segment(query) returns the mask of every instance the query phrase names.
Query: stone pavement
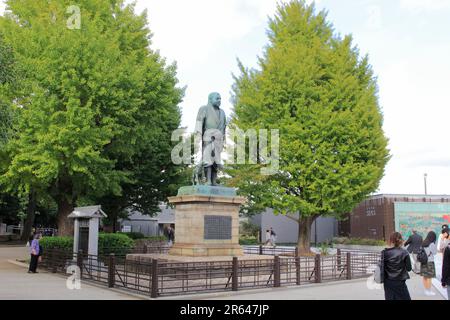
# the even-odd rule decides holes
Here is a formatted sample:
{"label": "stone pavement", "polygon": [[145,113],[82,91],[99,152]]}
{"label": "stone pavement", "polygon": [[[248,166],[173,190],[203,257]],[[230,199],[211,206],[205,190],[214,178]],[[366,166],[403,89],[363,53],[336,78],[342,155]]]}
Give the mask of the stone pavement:
{"label": "stone pavement", "polygon": [[[366,279],[359,279],[355,280],[310,285],[286,287],[275,289],[264,289],[241,291],[235,292],[217,293],[176,297],[176,299],[213,300],[384,300],[384,289],[368,289]],[[429,297],[424,295],[421,277],[411,273],[411,279],[407,281],[407,284],[412,300],[445,300],[434,287],[433,290],[437,296]],[[172,297],[158,299],[173,299]]]}
{"label": "stone pavement", "polygon": [[8,261],[9,260],[24,259],[28,258],[28,249],[24,246],[0,246],[0,300],[122,300],[139,299],[135,296],[121,293],[116,290],[111,290],[88,284],[82,281],[80,290],[67,290],[65,277],[44,272],[36,274],[27,274],[27,268],[19,266]]}
{"label": "stone pavement", "polygon": [[[82,290],[70,290],[66,288],[66,277],[43,272],[38,274],[26,274],[27,269],[7,261],[28,258],[28,248],[21,246],[14,247],[8,246],[0,246],[0,300],[12,299],[19,300],[29,299],[68,300],[108,300],[113,299],[118,300],[141,299],[148,299],[148,297],[133,295],[86,283],[82,281]],[[368,290],[366,278],[357,280],[299,286],[240,291],[236,292],[225,292],[185,296],[163,297],[156,300],[179,299],[201,300],[205,299],[218,300],[384,300],[384,291],[379,289]],[[436,296],[430,297],[424,295],[421,277],[411,273],[411,279],[406,282],[413,300],[445,300],[433,287]]]}

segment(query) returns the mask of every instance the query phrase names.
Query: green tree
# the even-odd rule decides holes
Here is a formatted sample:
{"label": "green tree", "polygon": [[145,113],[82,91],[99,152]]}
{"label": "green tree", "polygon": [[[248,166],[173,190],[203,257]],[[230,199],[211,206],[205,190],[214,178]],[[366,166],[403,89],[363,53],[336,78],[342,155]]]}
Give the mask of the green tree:
{"label": "green tree", "polygon": [[[3,36],[0,32],[0,172],[4,172],[5,169],[9,160],[6,150],[7,143],[12,133],[13,121],[13,110],[10,102],[13,96],[12,92],[16,85],[17,81],[17,68],[13,51],[11,47],[5,43]],[[5,191],[4,188],[0,188],[0,222],[13,223],[17,221],[17,215],[20,211],[21,207],[19,198]]]}
{"label": "green tree", "polygon": [[[57,205],[57,218],[60,235],[72,234],[72,227],[66,218],[80,199],[87,196],[93,198],[108,194],[121,195],[122,185],[136,181],[131,168],[137,153],[144,152],[139,144],[143,138],[152,137],[165,127],[164,123],[147,122],[152,116],[164,114],[166,119],[179,119],[178,103],[182,96],[182,89],[176,89],[175,66],[168,66],[158,53],[149,49],[151,33],[147,27],[146,13],[134,15],[134,5],[125,5],[123,0],[77,0],[80,16],[74,10],[67,12],[73,3],[68,0],[55,1],[37,0],[7,0],[6,5],[10,12],[0,19],[0,27],[8,41],[17,53],[17,59],[26,71],[25,77],[30,84],[21,106],[17,135],[10,143],[12,158],[7,171],[2,177],[3,183],[11,187],[18,186],[43,190],[53,198]],[[79,26],[72,23],[74,19],[81,22]],[[156,154],[145,154],[150,160]]]}
{"label": "green tree", "polygon": [[232,178],[230,184],[239,187],[241,193],[248,196],[250,206],[256,207],[259,212],[266,207],[272,207],[277,214],[284,214],[296,221],[299,226],[298,246],[302,254],[310,254],[310,243],[311,225],[320,216],[332,216],[341,218],[368,195],[377,189],[389,157],[386,138],[382,129],[382,115],[378,103],[376,79],[366,56],[360,57],[358,49],[352,45],[351,35],[342,37],[333,33],[333,26],[327,21],[326,12],[316,13],[314,4],[308,5],[303,1],[295,0],[287,4],[279,5],[276,16],[270,20],[268,34],[270,42],[259,61],[259,70],[248,70],[239,62],[241,74],[235,78],[234,90],[234,113],[232,125],[246,131],[251,128],[260,129],[279,129],[280,139],[280,165],[276,173],[268,176],[261,175],[259,168],[264,165],[258,155],[258,165],[234,166],[228,171]]}

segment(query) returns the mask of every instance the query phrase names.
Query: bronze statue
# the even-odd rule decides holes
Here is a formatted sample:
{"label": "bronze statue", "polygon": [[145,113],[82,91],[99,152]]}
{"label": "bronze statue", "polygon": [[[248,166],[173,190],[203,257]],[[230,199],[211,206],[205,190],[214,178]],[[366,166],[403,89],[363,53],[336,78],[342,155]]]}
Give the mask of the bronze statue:
{"label": "bronze statue", "polygon": [[223,167],[221,156],[225,139],[226,119],[225,112],[220,108],[221,102],[221,98],[220,93],[213,93],[209,94],[207,105],[200,108],[197,117],[195,131],[196,134],[202,136],[202,154],[201,161],[194,170],[194,184],[200,184],[199,175],[204,174],[207,180],[206,185],[216,186],[217,171]]}

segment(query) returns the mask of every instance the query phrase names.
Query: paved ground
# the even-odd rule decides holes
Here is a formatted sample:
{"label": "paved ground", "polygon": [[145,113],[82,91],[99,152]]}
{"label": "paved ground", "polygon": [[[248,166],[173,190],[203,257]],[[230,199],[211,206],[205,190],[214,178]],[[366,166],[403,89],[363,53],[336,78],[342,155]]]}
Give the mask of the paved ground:
{"label": "paved ground", "polygon": [[23,246],[0,246],[0,300],[97,300],[123,300],[136,299],[136,297],[101,288],[96,286],[89,285],[82,281],[81,290],[69,290],[66,286],[66,278],[56,275],[43,272],[36,274],[28,274],[26,268],[8,262],[8,260],[23,259],[28,258],[28,249]]}
{"label": "paved ground", "polygon": [[[25,268],[8,262],[8,260],[23,259],[28,258],[28,249],[23,246],[0,246],[0,300],[14,299],[19,300],[29,299],[68,300],[76,300],[80,299],[87,300],[123,300],[136,299],[140,297],[88,284],[82,281],[82,290],[69,290],[66,286],[66,278],[56,275],[43,272],[38,274],[28,274]],[[221,293],[160,298],[157,300],[170,299],[191,299],[200,300],[204,299],[221,300],[384,300],[384,291],[379,289],[369,290],[366,280],[354,280],[350,281],[285,288],[241,291],[234,293]],[[406,282],[413,300],[444,300],[436,289],[432,289],[437,295],[433,297],[424,296],[421,278],[411,273],[412,278]]]}
{"label": "paved ground", "polygon": [[[201,299],[224,300],[384,300],[384,290],[380,289],[368,289],[366,280],[351,280],[353,281],[338,282],[315,285],[307,285],[298,287],[294,287],[275,289],[267,289],[233,293],[222,293],[198,296],[180,297],[178,299]],[[407,281],[408,289],[413,300],[443,300],[443,297],[433,288],[437,296],[429,297],[424,295],[421,277],[415,275],[411,275],[411,279]]]}

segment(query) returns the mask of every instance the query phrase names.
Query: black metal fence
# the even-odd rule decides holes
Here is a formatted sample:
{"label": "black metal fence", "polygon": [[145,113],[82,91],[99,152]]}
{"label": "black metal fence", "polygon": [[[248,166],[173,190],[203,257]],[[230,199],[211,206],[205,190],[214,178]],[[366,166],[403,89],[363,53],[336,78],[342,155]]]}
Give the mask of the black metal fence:
{"label": "black metal fence", "polygon": [[[67,274],[69,266],[78,266],[80,279],[97,282],[109,287],[114,287],[134,291],[155,298],[162,296],[182,295],[187,294],[238,290],[308,284],[368,277],[368,268],[376,263],[379,258],[379,253],[345,252],[338,251],[337,255],[304,257],[294,256],[286,256],[260,257],[253,259],[235,257],[229,261],[189,262],[171,262],[154,259],[141,259],[135,260],[127,259],[125,255],[115,254],[91,256],[81,252],[77,253],[47,248],[41,266],[50,272]],[[154,248],[143,248],[141,253],[167,253],[168,247]]]}

